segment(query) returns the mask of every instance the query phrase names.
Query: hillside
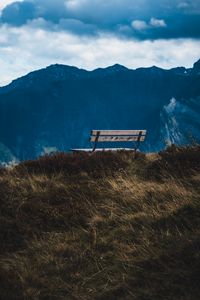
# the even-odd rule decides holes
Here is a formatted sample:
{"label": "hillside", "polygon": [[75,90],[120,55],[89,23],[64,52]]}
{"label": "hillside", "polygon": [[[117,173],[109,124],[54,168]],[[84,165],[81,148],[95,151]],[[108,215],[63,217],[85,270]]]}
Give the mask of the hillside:
{"label": "hillside", "polygon": [[144,151],[151,152],[163,149],[168,141],[181,145],[189,143],[194,140],[200,142],[200,65],[198,60],[190,70],[183,67],[166,70],[157,67],[143,68],[132,70],[119,65],[115,65],[107,68],[88,71],[64,65],[53,65],[41,70],[36,71],[14,81],[10,85],[0,88],[0,162],[8,162],[14,160],[23,160],[32,159],[52,150],[67,151],[71,148],[84,147],[90,147],[89,138],[90,130],[95,129],[148,129],[148,137],[143,147]]}
{"label": "hillside", "polygon": [[76,300],[200,300],[199,278],[200,270],[200,146],[196,145],[189,147],[179,147],[173,146],[157,154],[139,154],[135,160],[131,152],[83,154],[72,155],[61,153],[43,157],[37,160],[23,162],[12,169],[0,169],[1,225],[1,241],[0,298],[12,300]]}

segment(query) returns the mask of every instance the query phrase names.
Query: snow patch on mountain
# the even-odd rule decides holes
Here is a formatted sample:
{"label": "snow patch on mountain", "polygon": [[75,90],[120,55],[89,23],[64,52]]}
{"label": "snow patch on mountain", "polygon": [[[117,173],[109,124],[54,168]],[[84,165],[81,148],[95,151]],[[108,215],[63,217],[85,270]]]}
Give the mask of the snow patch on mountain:
{"label": "snow patch on mountain", "polygon": [[[168,104],[164,106],[162,111],[160,115],[161,121],[161,135],[162,137],[168,145],[173,144],[186,144],[190,143],[194,141],[198,142],[200,138],[199,133],[199,128],[200,124],[199,115],[195,110],[195,106],[193,107],[191,106],[192,100],[189,102],[182,102],[178,101],[173,97]],[[193,99],[193,103],[198,101]]]}

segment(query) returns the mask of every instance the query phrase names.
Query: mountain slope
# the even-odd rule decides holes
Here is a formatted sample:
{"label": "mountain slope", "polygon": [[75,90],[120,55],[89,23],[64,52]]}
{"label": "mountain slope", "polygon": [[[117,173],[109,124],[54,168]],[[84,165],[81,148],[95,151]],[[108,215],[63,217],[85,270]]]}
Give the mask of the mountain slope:
{"label": "mountain slope", "polygon": [[115,65],[104,69],[98,69],[90,72],[78,68],[61,65],[53,65],[44,69],[34,72],[14,81],[9,85],[0,89],[0,143],[11,152],[10,156],[22,160],[36,157],[41,154],[55,149],[67,151],[72,147],[83,147],[90,146],[88,140],[91,129],[148,129],[148,137],[143,149],[149,151],[159,150],[164,147],[166,140],[178,143],[190,142],[193,136],[198,142],[200,138],[199,130],[200,126],[199,116],[200,85],[199,62],[196,62],[193,69],[177,68],[170,70],[165,70],[155,67],[131,70],[119,65]]}

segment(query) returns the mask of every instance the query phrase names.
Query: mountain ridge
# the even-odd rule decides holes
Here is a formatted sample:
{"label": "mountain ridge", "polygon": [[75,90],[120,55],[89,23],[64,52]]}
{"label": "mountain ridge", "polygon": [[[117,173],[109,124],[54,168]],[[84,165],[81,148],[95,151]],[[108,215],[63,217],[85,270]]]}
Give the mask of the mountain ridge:
{"label": "mountain ridge", "polygon": [[196,70],[197,66],[199,69],[200,62],[200,58],[198,61],[193,64],[193,68],[187,68],[183,66],[177,67],[173,67],[169,69],[165,69],[154,65],[147,67],[130,68],[125,66],[118,63],[105,67],[100,67],[90,70],[89,70],[75,66],[62,64],[57,63],[49,65],[43,68],[38,69],[27,73],[28,74],[23,75],[18,78],[12,80],[10,83],[3,86],[0,86],[0,90],[5,88],[20,80],[30,77],[33,75],[39,74],[41,72],[46,71],[52,69],[52,70],[58,68],[64,68],[72,71],[72,70],[80,72],[88,73],[88,75],[91,73],[95,73],[99,71],[116,70],[117,72],[120,71],[126,71],[151,70],[173,71],[179,70],[190,71],[195,68]]}

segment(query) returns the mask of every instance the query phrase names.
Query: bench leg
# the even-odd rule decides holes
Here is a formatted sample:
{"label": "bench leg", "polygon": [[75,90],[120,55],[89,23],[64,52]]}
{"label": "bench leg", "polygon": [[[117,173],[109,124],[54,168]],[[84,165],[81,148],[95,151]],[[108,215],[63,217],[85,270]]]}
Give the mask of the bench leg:
{"label": "bench leg", "polygon": [[98,131],[95,139],[94,146],[92,152],[92,153],[95,152],[97,145],[100,134],[100,131]]}
{"label": "bench leg", "polygon": [[137,151],[140,145],[140,141],[142,136],[142,131],[139,132],[141,133],[139,133],[135,148],[134,150],[135,154],[135,159],[136,157]]}

